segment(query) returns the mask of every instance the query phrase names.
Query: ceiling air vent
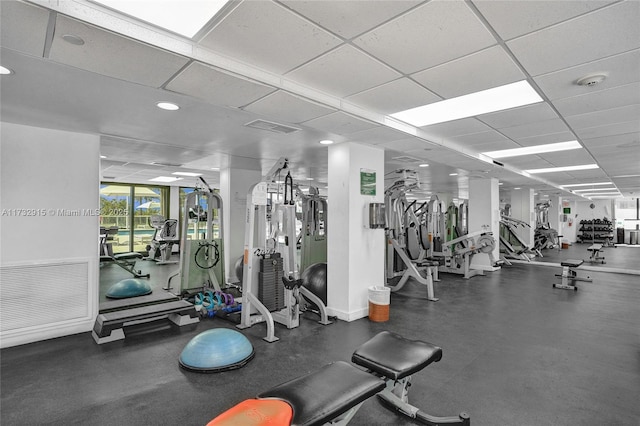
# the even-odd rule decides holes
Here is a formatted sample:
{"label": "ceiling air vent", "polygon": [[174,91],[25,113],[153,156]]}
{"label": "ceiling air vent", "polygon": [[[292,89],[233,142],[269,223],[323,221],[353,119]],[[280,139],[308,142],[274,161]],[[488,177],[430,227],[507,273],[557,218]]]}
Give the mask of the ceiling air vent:
{"label": "ceiling air vent", "polygon": [[424,161],[422,160],[414,157],[406,156],[399,156],[397,157],[393,157],[392,159],[397,161],[399,162],[412,163],[416,163]]}
{"label": "ceiling air vent", "polygon": [[258,119],[245,124],[245,126],[249,127],[283,134],[287,134],[295,132],[301,130],[301,129],[277,123],[264,120]]}

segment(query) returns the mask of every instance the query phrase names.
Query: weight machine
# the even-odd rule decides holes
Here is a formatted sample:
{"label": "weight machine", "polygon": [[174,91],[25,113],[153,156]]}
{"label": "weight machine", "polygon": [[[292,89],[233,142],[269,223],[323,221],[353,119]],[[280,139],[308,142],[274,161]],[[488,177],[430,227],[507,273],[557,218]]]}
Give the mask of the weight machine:
{"label": "weight machine", "polygon": [[310,186],[307,193],[303,192],[299,185],[295,185],[296,201],[296,211],[302,212],[298,216],[301,222],[300,232],[297,238],[300,253],[299,268],[301,273],[310,265],[327,261],[327,217],[328,207],[326,197],[321,196],[316,187]]}
{"label": "weight machine", "polygon": [[400,280],[394,285],[388,285],[393,293],[402,289],[410,278],[415,279],[418,283],[427,286],[427,299],[431,301],[438,301],[434,294],[433,281],[438,280],[437,275],[438,263],[427,258],[428,251],[431,247],[431,243],[428,233],[426,217],[427,213],[427,203],[423,203],[418,207],[416,201],[409,203],[405,195],[411,191],[420,189],[418,177],[414,171],[408,170],[399,170],[393,173],[402,174],[401,178],[395,180],[385,191],[385,207],[387,227],[387,255],[386,270],[387,282],[399,276]]}
{"label": "weight machine", "polygon": [[300,275],[296,262],[296,208],[293,196],[293,179],[288,171],[283,185],[275,182],[277,176],[288,167],[288,160],[282,157],[261,180],[248,190],[243,265],[242,299],[241,321],[237,328],[244,329],[263,322],[267,325],[267,334],[263,339],[268,342],[274,342],[280,339],[275,336],[275,322],[285,325],[289,329],[299,327],[301,296],[305,297],[318,307],[322,325],[330,324],[324,303],[320,298],[301,285]]}
{"label": "weight machine", "polygon": [[221,292],[220,283],[224,283],[223,223],[222,209],[223,205],[222,198],[210,188],[204,179],[198,178],[203,186],[197,186],[195,190],[187,195],[183,206],[182,225],[180,239],[180,265],[179,270],[168,278],[166,290],[172,290],[171,281],[175,276],[180,276],[180,289],[175,293],[188,297],[193,294],[210,291]]}
{"label": "weight machine", "polygon": [[178,230],[178,221],[174,219],[170,219],[166,220],[164,216],[160,215],[152,215],[149,219],[149,225],[155,230],[151,242],[147,247],[148,255],[144,260],[153,260],[160,264],[167,264],[178,263],[177,260],[171,260],[172,249],[174,244],[179,243]]}

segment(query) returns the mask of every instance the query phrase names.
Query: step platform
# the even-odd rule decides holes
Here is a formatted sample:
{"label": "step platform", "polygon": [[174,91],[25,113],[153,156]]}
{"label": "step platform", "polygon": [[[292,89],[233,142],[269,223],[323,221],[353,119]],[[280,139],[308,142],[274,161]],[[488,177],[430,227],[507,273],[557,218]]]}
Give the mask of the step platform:
{"label": "step platform", "polygon": [[162,303],[103,313],[99,314],[94,324],[92,335],[97,344],[101,344],[123,339],[125,338],[124,327],[128,326],[167,318],[178,326],[182,326],[199,322],[199,317],[194,305],[185,300],[178,300]]}

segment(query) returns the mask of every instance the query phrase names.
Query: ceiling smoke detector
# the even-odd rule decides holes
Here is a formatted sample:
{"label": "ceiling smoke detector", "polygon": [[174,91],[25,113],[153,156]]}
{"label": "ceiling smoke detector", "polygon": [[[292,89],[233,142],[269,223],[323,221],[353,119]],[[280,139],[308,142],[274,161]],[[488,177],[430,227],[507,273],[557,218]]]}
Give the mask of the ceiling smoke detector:
{"label": "ceiling smoke detector", "polygon": [[591,75],[581,78],[576,81],[576,84],[583,86],[593,86],[597,85],[602,82],[606,79],[606,75],[602,74],[594,74],[596,75]]}

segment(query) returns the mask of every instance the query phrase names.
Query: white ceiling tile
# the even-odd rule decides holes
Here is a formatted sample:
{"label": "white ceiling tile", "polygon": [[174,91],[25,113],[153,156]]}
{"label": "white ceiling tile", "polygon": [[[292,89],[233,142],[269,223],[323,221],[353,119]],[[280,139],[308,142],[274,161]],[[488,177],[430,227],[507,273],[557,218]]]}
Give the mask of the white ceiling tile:
{"label": "white ceiling tile", "polygon": [[629,105],[640,104],[640,82],[639,82],[582,95],[553,101],[554,105],[561,114],[565,116],[570,116],[626,106]]}
{"label": "white ceiling tile", "polygon": [[279,120],[291,123],[299,123],[328,114],[335,111],[334,109],[327,107],[280,90],[261,99],[245,107],[244,110],[265,116],[273,120]]}
{"label": "white ceiling tile", "polygon": [[[79,68],[104,75],[152,87],[160,87],[188,62],[187,58],[150,46],[116,34],[57,14],[56,30],[50,52],[50,59]],[[61,38],[66,34],[76,35],[84,40],[84,45],[70,44]]]}
{"label": "white ceiling tile", "polygon": [[500,45],[489,48],[414,74],[411,77],[435,93],[446,99],[496,87],[525,79],[525,76]]}
{"label": "white ceiling tile", "polygon": [[287,77],[304,85],[310,86],[329,94],[341,97],[345,97],[382,84],[398,78],[400,74],[353,47],[345,45],[287,74]]}
{"label": "white ceiling tile", "polygon": [[375,128],[362,131],[349,135],[349,141],[357,142],[361,142],[374,145],[406,138],[407,134],[384,126],[380,126]]}
{"label": "white ceiling tile", "polygon": [[583,114],[574,115],[565,117],[568,123],[573,129],[584,129],[599,126],[597,127],[618,123],[622,123],[635,120],[636,122],[640,123],[640,104],[633,104],[618,108],[606,109],[596,111]]}
{"label": "white ceiling tile", "polygon": [[593,158],[586,149],[577,149],[575,150],[563,151],[551,153],[538,154],[541,158],[556,166],[561,166],[577,164],[590,164],[595,162]]}
{"label": "white ceiling tile", "polygon": [[344,135],[380,126],[378,125],[358,118],[340,111],[304,122],[304,125],[332,133]]}
{"label": "white ceiling tile", "polygon": [[347,98],[347,100],[361,107],[366,108],[381,114],[390,114],[401,111],[439,101],[442,99],[418,84],[407,78],[401,78],[399,79],[360,93]]}
{"label": "white ceiling tile", "polygon": [[244,1],[211,30],[200,42],[202,46],[265,70],[283,73],[341,44],[340,39],[302,18],[286,8],[272,1]]}
{"label": "white ceiling tile", "polygon": [[553,167],[554,165],[545,160],[540,157],[535,155],[530,156],[512,157],[508,158],[500,159],[498,161],[521,170],[525,170],[542,168]]}
{"label": "white ceiling tile", "polygon": [[196,97],[217,105],[240,107],[248,104],[276,90],[275,88],[224,72],[207,65],[194,61],[168,84],[166,85],[166,89],[176,92]]}
{"label": "white ceiling tile", "polygon": [[413,73],[469,54],[495,44],[495,39],[463,1],[439,1],[435,0],[419,7],[398,18],[391,21],[354,40],[355,44],[395,68],[405,73]]}
{"label": "white ceiling tile", "polygon": [[516,142],[522,146],[530,146],[539,145],[562,142],[568,141],[575,140],[575,136],[569,131],[564,131],[558,133],[544,134],[526,137],[513,138]]}
{"label": "white ceiling tile", "polygon": [[423,127],[422,128],[428,135],[434,138],[443,138],[483,132],[491,130],[488,126],[474,118],[466,118],[463,119],[446,122]]}
{"label": "white ceiling tile", "polygon": [[382,143],[380,146],[397,151],[403,153],[409,151],[416,151],[421,154],[421,158],[428,156],[428,151],[424,150],[430,148],[431,144],[425,141],[418,138],[407,138],[394,141]]}
{"label": "white ceiling tile", "polygon": [[640,47],[640,1],[625,1],[588,14],[507,42],[508,46],[527,71],[533,76],[600,59],[604,57],[620,53]]}
{"label": "white ceiling tile", "polygon": [[447,139],[453,142],[463,144],[466,146],[470,146],[476,148],[477,145],[479,145],[504,141],[510,140],[496,131],[486,131],[488,132],[483,132],[464,135],[456,136]]}
{"label": "white ceiling tile", "polygon": [[363,33],[421,3],[423,0],[370,0],[348,1],[333,1],[328,8],[327,4],[321,1],[282,0],[281,2],[321,26],[346,39],[352,38]]}
{"label": "white ceiling tile", "polygon": [[2,47],[26,53],[33,56],[42,57],[44,50],[48,24],[49,14],[48,10],[21,2],[13,1],[2,1],[0,8],[0,39]]}
{"label": "white ceiling tile", "polygon": [[542,0],[530,1],[472,0],[482,14],[501,37],[506,40],[525,34],[585,13],[603,6],[614,0],[606,1],[584,0],[572,1]]}
{"label": "white ceiling tile", "polygon": [[500,140],[484,143],[479,143],[473,147],[479,152],[484,152],[500,150],[517,148],[521,147],[521,146],[509,139]]}
{"label": "white ceiling tile", "polygon": [[510,127],[559,118],[550,105],[545,102],[540,102],[535,104],[511,109],[494,113],[479,115],[477,118],[481,121],[496,129],[500,129]]}
{"label": "white ceiling tile", "polygon": [[517,140],[520,138],[526,138],[535,136],[552,134],[569,131],[569,130],[562,120],[557,119],[543,121],[516,126],[501,129],[501,132],[510,138]]}
{"label": "white ceiling tile", "polygon": [[[580,95],[640,81],[640,48],[632,51],[610,57],[605,59],[539,76],[534,79],[547,97],[552,100]],[[578,80],[584,77],[598,74],[606,75],[606,79],[596,86],[587,87],[576,84]]]}
{"label": "white ceiling tile", "polygon": [[[638,139],[638,133],[631,133],[627,134],[587,139],[583,140],[584,145],[591,151],[598,154],[602,154],[615,151],[618,149],[622,149],[626,147],[633,147],[637,146],[640,147],[640,139]],[[640,174],[640,163],[639,166],[639,172]]]}
{"label": "white ceiling tile", "polygon": [[607,136],[611,136],[630,133],[640,133],[640,120],[635,120],[621,123],[617,123],[603,126],[592,127],[575,130],[577,135],[583,140],[586,139]]}

